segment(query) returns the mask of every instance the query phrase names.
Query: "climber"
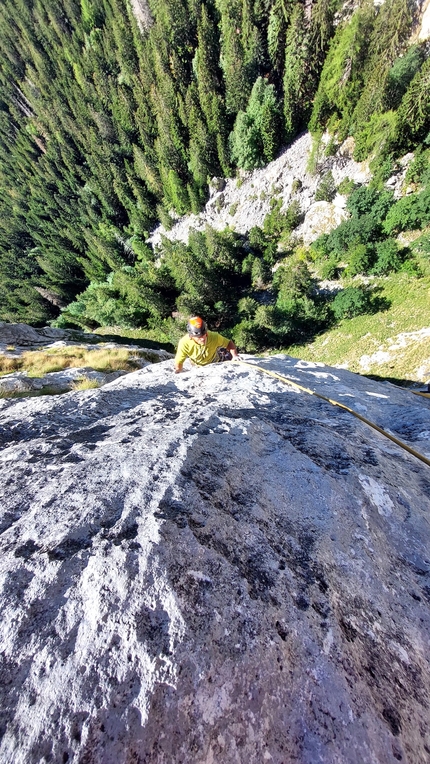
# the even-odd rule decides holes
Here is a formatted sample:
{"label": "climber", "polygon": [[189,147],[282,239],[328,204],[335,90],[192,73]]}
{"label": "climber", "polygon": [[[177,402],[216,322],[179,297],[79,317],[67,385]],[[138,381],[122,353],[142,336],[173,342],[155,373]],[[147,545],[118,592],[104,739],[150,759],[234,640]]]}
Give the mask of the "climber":
{"label": "climber", "polygon": [[174,363],[175,365],[175,373],[180,373],[183,369],[183,364],[186,358],[190,359],[192,365],[205,365],[226,360],[233,360],[238,358],[238,352],[234,342],[213,331],[209,331],[203,319],[198,316],[194,316],[189,319],[187,326],[187,335],[183,336],[179,341]]}

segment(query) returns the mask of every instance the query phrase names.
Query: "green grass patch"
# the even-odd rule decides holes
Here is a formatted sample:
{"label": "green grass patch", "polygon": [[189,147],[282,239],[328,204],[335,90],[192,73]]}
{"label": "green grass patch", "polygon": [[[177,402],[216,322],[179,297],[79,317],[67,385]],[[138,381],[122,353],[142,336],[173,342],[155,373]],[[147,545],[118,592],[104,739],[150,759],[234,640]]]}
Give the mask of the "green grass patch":
{"label": "green grass patch", "polygon": [[81,391],[91,389],[96,389],[100,387],[100,382],[94,379],[91,379],[87,377],[83,377],[76,380],[72,385],[72,391]]}
{"label": "green grass patch", "polygon": [[40,351],[26,351],[20,356],[14,357],[0,356],[0,376],[18,371],[27,371],[30,377],[42,377],[49,373],[61,371],[67,368],[89,367],[97,371],[107,373],[119,370],[133,371],[141,367],[136,358],[141,355],[146,358],[149,354],[141,353],[137,350],[130,350],[122,348],[105,348],[90,350],[77,346],[71,346],[59,349],[48,349]]}
{"label": "green grass patch", "polygon": [[[427,373],[419,374],[419,370],[428,365],[430,378],[430,344],[428,336],[416,337],[408,343],[408,338],[398,338],[403,333],[415,332],[430,327],[430,277],[412,278],[406,274],[398,273],[388,277],[376,279],[372,282],[379,291],[377,297],[387,301],[388,308],[375,314],[367,314],[344,320],[336,327],[322,334],[309,343],[287,347],[283,350],[290,355],[306,360],[325,363],[331,366],[342,366],[354,372],[405,381],[423,382]],[[371,356],[378,352],[379,356],[374,358],[366,367],[363,363],[363,356]]]}

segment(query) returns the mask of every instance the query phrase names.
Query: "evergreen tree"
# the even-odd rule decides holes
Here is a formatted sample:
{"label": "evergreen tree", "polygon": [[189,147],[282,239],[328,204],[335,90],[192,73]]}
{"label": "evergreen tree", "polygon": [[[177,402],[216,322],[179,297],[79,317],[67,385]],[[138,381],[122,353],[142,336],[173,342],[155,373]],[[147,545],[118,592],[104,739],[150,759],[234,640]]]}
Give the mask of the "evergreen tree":
{"label": "evergreen tree", "polygon": [[221,85],[222,75],[219,65],[220,48],[216,33],[216,27],[213,9],[211,16],[208,8],[202,4],[200,16],[197,27],[198,45],[193,63],[194,72],[196,76],[201,109],[205,117],[209,133],[215,136],[219,163],[224,174],[228,174],[229,170],[228,137],[228,125]]}
{"label": "evergreen tree", "polygon": [[227,112],[235,114],[240,110],[245,110],[252,86],[258,74],[259,62],[260,36],[257,28],[254,23],[253,12],[250,0],[217,0],[217,7],[220,13],[221,53],[220,61],[224,77],[226,106]]}
{"label": "evergreen tree", "polygon": [[371,115],[382,112],[384,107],[384,96],[391,66],[399,54],[411,28],[412,16],[408,0],[388,0],[379,8],[370,37],[367,42],[368,55],[366,59],[363,74],[364,86],[351,118],[351,129],[353,134],[357,134],[365,128]]}
{"label": "evergreen tree", "polygon": [[302,4],[296,4],[291,17],[291,22],[287,33],[285,53],[285,64],[283,81],[284,93],[284,112],[286,141],[290,142],[300,130],[304,128],[310,113],[312,94],[312,83],[310,79],[310,65],[309,32]]}
{"label": "evergreen tree", "polygon": [[374,20],[374,12],[366,6],[356,10],[349,21],[338,27],[323,67],[309,125],[311,131],[315,132],[326,125],[328,119],[333,113],[343,120],[346,130],[348,129],[352,114],[363,86],[363,66],[368,50],[368,40]]}
{"label": "evergreen tree", "polygon": [[401,102],[398,113],[397,120],[397,140],[402,148],[411,148],[419,141],[425,140],[428,144],[430,132],[430,101],[429,97],[430,87],[430,59],[427,59],[420,70],[415,74]]}
{"label": "evergreen tree", "polygon": [[231,138],[231,149],[233,158],[241,168],[248,170],[261,166],[275,158],[281,139],[281,129],[280,112],[273,85],[269,85],[266,80],[260,77],[254,84],[247,107],[246,112],[239,112]]}

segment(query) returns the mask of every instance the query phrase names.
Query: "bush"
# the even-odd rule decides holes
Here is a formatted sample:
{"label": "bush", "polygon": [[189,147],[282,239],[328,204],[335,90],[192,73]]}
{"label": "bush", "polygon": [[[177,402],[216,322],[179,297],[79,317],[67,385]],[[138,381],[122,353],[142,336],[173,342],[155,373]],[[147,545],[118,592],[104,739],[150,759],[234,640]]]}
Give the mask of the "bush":
{"label": "bush", "polygon": [[413,242],[411,246],[411,250],[415,253],[416,252],[420,256],[430,259],[430,233],[425,233]]}
{"label": "bush", "polygon": [[370,311],[370,298],[368,292],[362,287],[353,287],[351,286],[338,293],[331,304],[331,309],[336,320],[341,320],[345,318],[352,318]]}
{"label": "bush", "polygon": [[355,217],[344,221],[320,243],[321,236],[315,244],[322,246],[327,254],[333,252],[339,255],[344,255],[350,249],[359,244],[366,244],[379,238],[381,230],[380,225],[371,214],[367,214],[360,217]]}
{"label": "bush", "polygon": [[361,217],[365,215],[370,215],[376,223],[381,224],[394,202],[393,192],[389,191],[379,191],[373,187],[365,186],[361,186],[352,192],[347,201],[347,208],[353,217]]}
{"label": "bush", "polygon": [[416,149],[414,157],[407,170],[404,182],[406,187],[407,186],[412,183],[416,184],[421,183],[425,184],[430,182],[430,149],[424,149],[422,145]]}
{"label": "bush", "polygon": [[310,245],[310,250],[311,254],[314,254],[315,258],[327,258],[332,250],[328,243],[329,239],[329,234],[323,233]]}
{"label": "bush", "polygon": [[395,272],[401,269],[402,265],[402,260],[399,254],[399,250],[397,242],[393,239],[386,239],[385,241],[379,242],[375,245],[377,259],[372,271],[375,275],[384,275],[390,272]]}
{"label": "bush", "polygon": [[324,261],[322,265],[319,270],[320,279],[325,280],[325,279],[330,280],[339,278],[339,270],[338,261],[335,256],[331,256],[331,257]]}
{"label": "bush", "polygon": [[388,234],[408,230],[413,230],[422,227],[430,222],[430,186],[419,193],[403,197],[396,202],[389,210],[383,225],[383,230]]}
{"label": "bush", "polygon": [[279,240],[283,234],[291,232],[300,222],[300,206],[297,200],[292,201],[285,213],[280,212],[283,203],[283,199],[271,199],[272,210],[266,216],[263,223],[263,232],[271,240],[275,239]]}
{"label": "bush", "polygon": [[353,276],[360,274],[365,274],[370,270],[374,257],[373,247],[363,244],[358,244],[348,252],[348,263],[346,271],[346,275]]}
{"label": "bush", "polygon": [[354,191],[356,187],[356,183],[351,179],[347,175],[340,183],[338,187],[338,193],[344,195],[350,195]]}
{"label": "bush", "polygon": [[328,171],[322,178],[320,182],[317,187],[315,195],[315,201],[324,201],[331,202],[334,198],[336,194],[336,185],[331,171]]}

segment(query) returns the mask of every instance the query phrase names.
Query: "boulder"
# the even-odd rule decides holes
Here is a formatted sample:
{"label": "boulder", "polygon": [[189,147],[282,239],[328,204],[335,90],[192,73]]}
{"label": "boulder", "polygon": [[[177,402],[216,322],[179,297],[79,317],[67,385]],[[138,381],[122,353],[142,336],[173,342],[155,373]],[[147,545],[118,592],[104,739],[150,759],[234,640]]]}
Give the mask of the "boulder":
{"label": "boulder", "polygon": [[[428,715],[430,696],[430,527],[430,399],[341,370],[282,356],[219,364],[174,375],[170,360],[127,375],[99,389],[53,397],[0,401],[1,480],[1,725],[0,760],[5,764],[64,762],[76,764],[291,763],[391,764],[428,761],[430,746]],[[424,461],[341,408],[256,369],[255,365],[348,406],[394,435]]]}
{"label": "boulder", "polygon": [[303,238],[304,244],[309,245],[319,237],[322,233],[329,233],[337,227],[341,222],[350,216],[343,204],[336,204],[332,202],[320,201],[312,204],[305,216],[303,224],[295,231],[295,235]]}
{"label": "boulder", "polygon": [[58,340],[63,340],[67,335],[67,331],[50,327],[36,328],[30,326],[26,324],[18,323],[10,323],[0,322],[0,346],[7,345],[15,345],[24,347],[42,345]]}

